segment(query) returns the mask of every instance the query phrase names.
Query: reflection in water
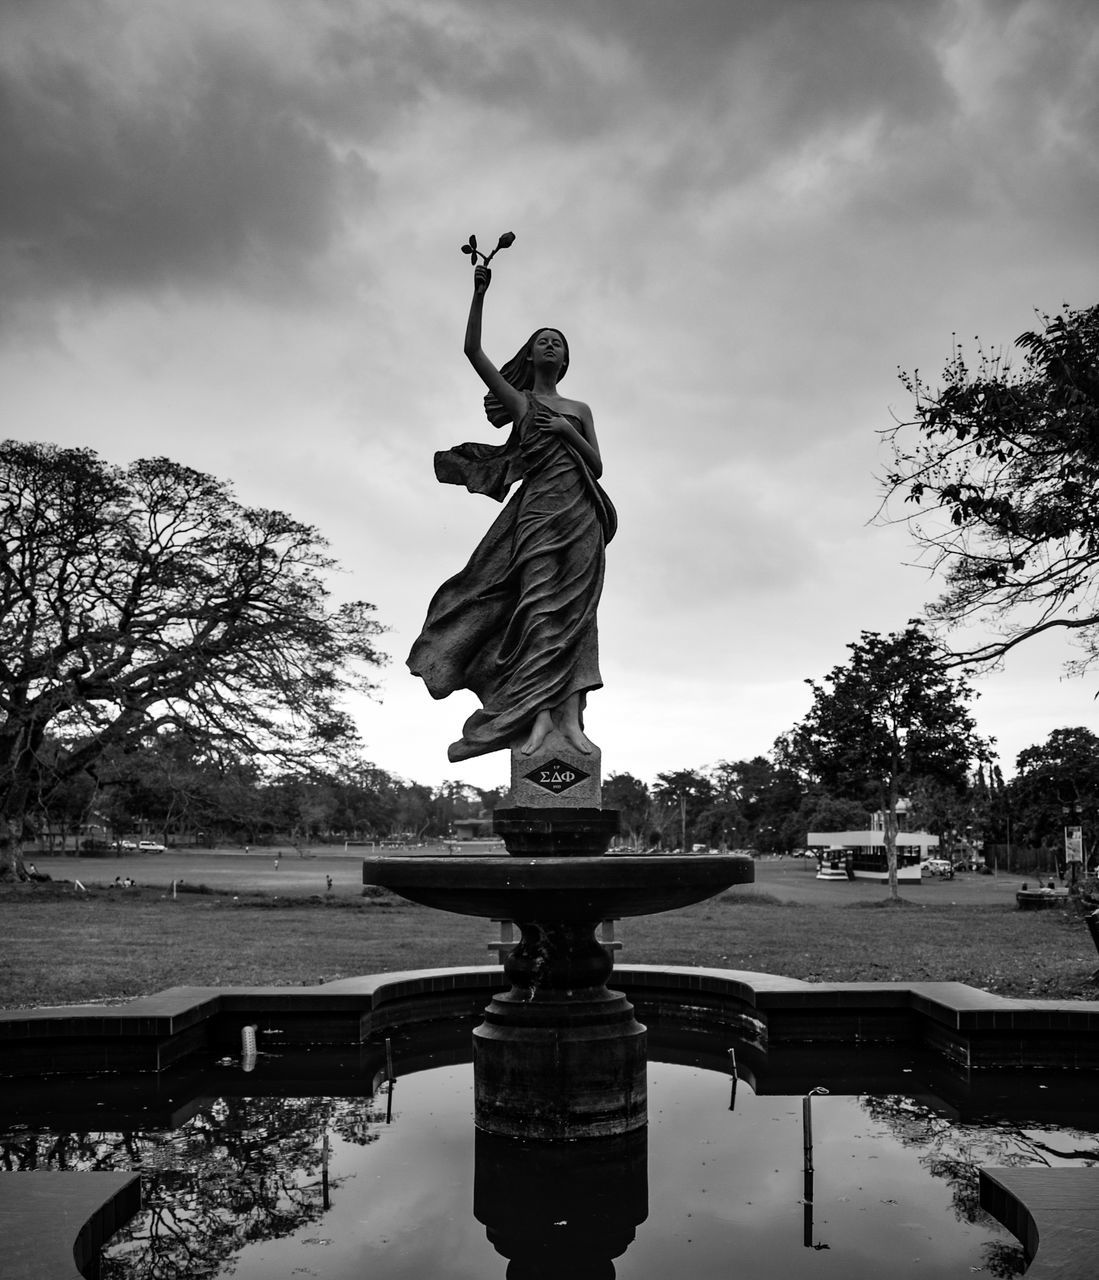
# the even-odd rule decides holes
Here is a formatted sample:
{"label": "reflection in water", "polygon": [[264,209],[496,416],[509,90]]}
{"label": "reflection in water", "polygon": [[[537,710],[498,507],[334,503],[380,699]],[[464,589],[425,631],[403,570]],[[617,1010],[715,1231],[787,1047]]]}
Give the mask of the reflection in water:
{"label": "reflection in water", "polygon": [[[1045,1168],[1097,1163],[1099,1147],[1095,1134],[1073,1129],[1044,1128],[1040,1121],[1025,1124],[1001,1114],[994,1122],[958,1124],[957,1117],[941,1106],[903,1095],[891,1094],[861,1098],[861,1104],[872,1120],[888,1129],[892,1140],[917,1154],[920,1165],[950,1190],[952,1212],[958,1221],[977,1226],[986,1216],[979,1203],[976,1169],[981,1166]],[[990,1242],[985,1253],[985,1271],[994,1278],[1021,1275],[1017,1249],[1012,1242]]]}
{"label": "reflection in water", "polygon": [[112,1244],[102,1267],[102,1280],[215,1276],[249,1241],[277,1239],[319,1220],[324,1210],[325,1148],[330,1132],[345,1144],[366,1145],[378,1139],[377,1117],[370,1100],[268,1098],[223,1098],[198,1100],[181,1130],[167,1133],[152,1131],[35,1133],[23,1130],[0,1136],[0,1167],[5,1169],[134,1170],[142,1174],[143,1211]]}
{"label": "reflection in water", "polygon": [[611,1138],[554,1144],[525,1142],[475,1131],[474,1215],[485,1226],[488,1239],[499,1254],[508,1259],[507,1280],[538,1280],[568,1276],[574,1280],[611,1280],[615,1275],[613,1260],[623,1254],[634,1240],[636,1228],[647,1217],[647,1129],[641,1129]]}
{"label": "reflection in water", "polygon": [[407,1073],[372,1097],[283,1098],[258,1096],[277,1087],[275,1064],[261,1056],[253,1074],[224,1073],[202,1087],[252,1091],[250,1096],[163,1103],[180,1127],[164,1135],[127,1119],[122,1103],[114,1106],[115,1127],[0,1131],[0,1164],[5,1168],[135,1168],[142,1173],[146,1208],[106,1251],[103,1280],[262,1280],[299,1275],[325,1280],[400,1280],[445,1274],[451,1280],[553,1277],[654,1280],[688,1270],[693,1278],[741,1275],[827,1278],[889,1274],[892,1280],[910,1277],[1020,1274],[1022,1251],[976,1205],[976,1169],[980,1164],[1093,1163],[1099,1156],[1095,1134],[1053,1123],[967,1119],[935,1097],[878,1093],[806,1097],[808,1084],[766,1097],[742,1080],[731,1111],[729,1077],[686,1065],[649,1063],[650,1127],[623,1139],[543,1148],[474,1133],[472,1077],[467,1064]]}

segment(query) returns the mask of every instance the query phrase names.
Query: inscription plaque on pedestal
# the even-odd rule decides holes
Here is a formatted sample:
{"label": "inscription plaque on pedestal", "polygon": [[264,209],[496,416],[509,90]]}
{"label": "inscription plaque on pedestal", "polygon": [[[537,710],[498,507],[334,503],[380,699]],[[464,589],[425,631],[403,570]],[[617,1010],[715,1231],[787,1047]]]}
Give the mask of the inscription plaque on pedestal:
{"label": "inscription plaque on pedestal", "polygon": [[554,756],[552,760],[531,770],[524,775],[527,780],[546,791],[556,796],[587,780],[592,775]]}
{"label": "inscription plaque on pedestal", "polygon": [[561,734],[555,731],[549,734],[539,749],[528,756],[523,754],[520,746],[513,746],[511,752],[511,806],[597,809],[601,807],[601,754],[597,746],[590,754],[582,754],[574,749]]}

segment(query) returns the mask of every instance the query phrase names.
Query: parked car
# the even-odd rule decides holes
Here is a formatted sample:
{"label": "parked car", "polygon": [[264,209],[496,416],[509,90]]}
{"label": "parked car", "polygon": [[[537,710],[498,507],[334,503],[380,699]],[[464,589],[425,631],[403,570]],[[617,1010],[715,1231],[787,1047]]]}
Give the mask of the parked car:
{"label": "parked car", "polygon": [[114,842],[112,848],[123,851],[137,851],[138,844],[135,840],[123,839]]}
{"label": "parked car", "polygon": [[138,848],[139,852],[154,853],[160,853],[165,851],[166,847],[164,844],[152,841],[139,841]]}
{"label": "parked car", "polygon": [[921,875],[948,875],[953,874],[953,865],[950,860],[939,858],[929,858],[920,863]]}

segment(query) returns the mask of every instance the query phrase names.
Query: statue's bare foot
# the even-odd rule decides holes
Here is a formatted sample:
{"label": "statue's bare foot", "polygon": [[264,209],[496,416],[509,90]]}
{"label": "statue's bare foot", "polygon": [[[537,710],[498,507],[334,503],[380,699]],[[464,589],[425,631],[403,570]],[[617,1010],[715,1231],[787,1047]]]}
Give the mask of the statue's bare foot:
{"label": "statue's bare foot", "polygon": [[559,727],[561,734],[574,749],[584,755],[591,754],[596,748],[583,732],[578,723],[563,722]]}
{"label": "statue's bare foot", "polygon": [[548,735],[554,727],[552,716],[549,710],[544,709],[538,713],[532,726],[530,734],[526,742],[521,749],[523,755],[529,756],[535,753],[542,745]]}

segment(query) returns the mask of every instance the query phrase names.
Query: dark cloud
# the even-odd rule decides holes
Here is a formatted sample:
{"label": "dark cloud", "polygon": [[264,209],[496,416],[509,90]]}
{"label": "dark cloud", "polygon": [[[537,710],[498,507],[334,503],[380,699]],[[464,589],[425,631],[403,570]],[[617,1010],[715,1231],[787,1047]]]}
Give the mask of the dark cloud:
{"label": "dark cloud", "polygon": [[[391,151],[438,103],[490,104],[496,114],[540,112],[552,136],[580,135],[599,114],[600,79],[578,67],[576,53],[550,28],[533,40],[522,22],[500,34],[481,23],[440,21],[436,11],[302,1],[291,7],[221,9],[198,0],[185,6],[152,3],[137,9],[103,0],[82,10],[45,1],[8,9],[0,17],[0,153],[7,195],[0,209],[0,268],[8,296],[119,287],[218,285],[299,289],[315,264],[367,216],[378,183],[373,148]],[[486,139],[470,137],[470,154],[487,152]]]}
{"label": "dark cloud", "polygon": [[[9,292],[207,282],[298,288],[350,228],[362,226],[378,193],[377,154],[470,111],[470,165],[498,163],[493,143],[508,137],[537,164],[540,150],[599,147],[602,179],[631,194],[617,241],[629,241],[632,219],[686,210],[780,170],[821,167],[834,178],[829,196],[872,220],[925,217],[943,221],[1000,199],[1004,189],[1034,203],[1037,220],[1051,200],[1079,208],[1095,174],[1099,112],[1084,34],[1095,27],[1085,0],[1067,0],[1055,7],[935,0],[771,0],[634,0],[628,5],[563,0],[543,9],[490,0],[427,6],[300,0],[292,6],[149,3],[139,6],[102,0],[79,7],[41,0],[7,6],[0,17],[0,155],[7,189],[0,210],[0,266]],[[985,40],[986,56],[974,65],[992,80],[981,108],[961,109],[969,85],[951,80],[949,50],[965,40]],[[1044,147],[1052,156],[1060,190],[1020,173]],[[1021,146],[992,148],[1007,118]],[[774,197],[792,206],[805,198],[796,185]]]}
{"label": "dark cloud", "polygon": [[[809,57],[785,5],[690,4],[674,12],[653,2],[631,5],[626,18],[617,6],[559,6],[524,17],[489,4],[462,6],[448,23],[434,11],[301,2],[292,12],[248,10],[239,26],[219,18],[214,7],[90,5],[81,13],[46,1],[7,9],[3,30],[6,52],[0,60],[0,148],[8,194],[0,210],[0,263],[9,292],[219,282],[296,286],[354,216],[367,208],[377,180],[369,157],[373,144],[391,145],[426,101],[482,104],[501,121],[521,117],[536,146],[539,127],[556,143],[597,137],[667,97],[699,115],[687,145],[672,148],[651,168],[650,184],[666,192],[695,193],[708,181],[727,182],[818,117],[825,100],[832,114],[864,106],[874,84],[902,86],[907,76],[887,36],[897,25],[860,21],[869,88],[848,72],[849,5],[831,7]],[[761,39],[772,42],[765,101],[744,102],[736,77]],[[730,103],[746,108],[743,127],[733,130],[725,113]],[[471,154],[485,151],[483,139],[470,138]],[[802,19],[818,11],[797,4]]]}
{"label": "dark cloud", "polygon": [[332,241],[346,212],[368,201],[375,178],[361,152],[341,146],[325,127],[324,100],[306,76],[250,43],[248,34],[204,25],[135,31],[116,11],[104,7],[90,13],[91,22],[45,21],[29,36],[11,22],[5,34],[23,36],[0,61],[0,147],[7,193],[0,210],[0,259],[9,288],[36,289],[226,282],[237,277],[276,286],[299,275]]}
{"label": "dark cloud", "polygon": [[[903,11],[892,5],[839,4],[810,7],[776,6],[771,23],[718,53],[711,48],[709,74],[690,80],[694,97],[692,127],[681,131],[677,145],[654,156],[645,181],[655,201],[676,206],[760,181],[773,181],[784,168],[831,170],[852,195],[876,180],[878,165],[891,163],[890,139],[895,129],[917,125],[921,133],[944,126],[954,109],[954,94],[945,79],[935,48],[936,27],[913,31]],[[799,198],[797,189],[776,191],[775,202],[792,207]]]}

